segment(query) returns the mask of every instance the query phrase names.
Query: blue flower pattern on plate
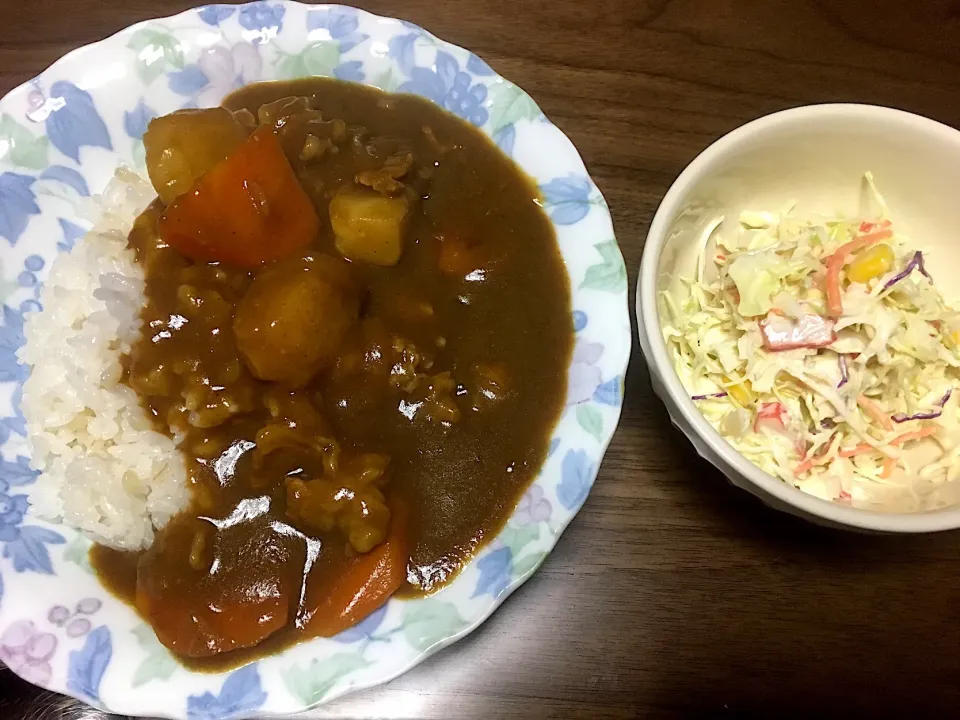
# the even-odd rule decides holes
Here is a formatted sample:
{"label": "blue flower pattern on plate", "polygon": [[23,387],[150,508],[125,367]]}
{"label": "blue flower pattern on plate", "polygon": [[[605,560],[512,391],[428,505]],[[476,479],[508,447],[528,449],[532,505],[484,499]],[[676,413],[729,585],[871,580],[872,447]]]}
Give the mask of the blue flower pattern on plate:
{"label": "blue flower pattern on plate", "polygon": [[332,638],[335,641],[341,643],[352,643],[364,640],[372,639],[374,634],[381,624],[386,614],[387,609],[387,605],[383,605],[358,624],[340,633]]}
{"label": "blue flower pattern on plate", "polygon": [[61,165],[51,165],[40,174],[39,180],[53,180],[69,187],[76,191],[81,196],[86,197],[90,197],[90,192],[87,182],[81,173],[72,168]]}
{"label": "blue flower pattern on plate", "polygon": [[236,6],[224,5],[210,5],[199,8],[198,15],[203,22],[211,26],[216,27],[222,22],[233,15],[236,10]]}
{"label": "blue flower pattern on plate", "polygon": [[473,597],[487,594],[496,597],[508,587],[512,578],[512,550],[508,547],[500,547],[488,553],[476,561],[479,574]]}
{"label": "blue flower pattern on plate", "polygon": [[192,695],[188,698],[187,715],[190,720],[222,720],[248,714],[262,706],[268,696],[262,691],[260,678],[256,664],[251,664],[230,674],[222,685],[220,693],[215,695],[207,691],[201,695]]}
{"label": "blue flower pattern on plate", "polygon": [[489,112],[483,105],[488,93],[486,85],[481,82],[472,83],[472,76],[467,72],[461,70],[458,62],[452,55],[442,50],[437,52],[434,68],[413,66],[410,71],[411,79],[400,86],[400,91],[420,95],[433,101],[477,126],[485,125],[489,117]]}
{"label": "blue flower pattern on plate", "polygon": [[31,215],[37,215],[41,212],[36,202],[36,196],[32,189],[35,179],[30,176],[12,172],[5,172],[0,175],[0,236],[4,237],[11,245],[15,245],[26,228]]}
{"label": "blue flower pattern on plate", "polygon": [[16,542],[20,536],[20,526],[29,505],[26,495],[11,494],[9,481],[0,477],[0,542]]}
{"label": "blue flower pattern on plate", "polygon": [[90,94],[71,83],[59,80],[51,85],[50,96],[60,106],[51,112],[46,121],[46,131],[51,143],[66,156],[79,163],[80,159],[80,149],[86,146],[103,148],[111,151],[113,147],[108,130],[97,110]]}
{"label": "blue flower pattern on plate", "polygon": [[240,25],[248,30],[256,31],[273,36],[281,30],[286,8],[280,3],[272,3],[265,1],[255,2],[241,6],[239,17]]}
{"label": "blue flower pattern on plate", "polygon": [[[42,527],[23,524],[29,503],[26,495],[13,492],[13,488],[24,487],[33,483],[38,473],[30,468],[26,457],[18,455],[14,461],[0,460],[0,541],[3,545],[2,557],[12,560],[15,572],[31,571],[46,574],[53,574],[53,567],[47,545],[65,543],[62,534]],[[15,352],[24,343],[23,326],[23,311],[4,305],[2,309],[4,323],[0,330],[0,382],[22,382],[26,376],[26,370],[17,360]],[[11,432],[25,434],[25,424],[19,406],[22,389],[18,386],[12,399],[15,416],[0,420],[0,434],[5,442]],[[23,275],[37,272],[43,268],[44,262],[39,256],[31,255],[25,261]],[[26,309],[32,308],[25,302]]]}
{"label": "blue flower pattern on plate", "polygon": [[100,684],[112,656],[112,641],[109,629],[105,626],[101,626],[89,632],[83,646],[80,650],[72,651],[69,656],[67,685],[68,689],[95,702],[100,703]]}
{"label": "blue flower pattern on plate", "polygon": [[564,457],[561,466],[561,481],[557,490],[557,496],[562,506],[569,510],[576,508],[584,501],[591,487],[596,467],[584,450],[569,450]]}
{"label": "blue flower pattern on plate", "polygon": [[133,110],[124,112],[124,129],[127,135],[133,139],[141,139],[146,131],[149,122],[159,114],[146,105],[145,99],[141,96]]}
{"label": "blue flower pattern on plate", "polygon": [[494,134],[493,139],[496,145],[508,156],[512,156],[516,137],[516,129],[514,124],[510,123],[505,126]]}
{"label": "blue flower pattern on plate", "polygon": [[489,65],[477,55],[471,53],[467,62],[466,69],[475,75],[483,77],[489,77],[495,75],[495,73]]}
{"label": "blue flower pattern on plate", "polygon": [[189,65],[182,70],[170,73],[168,77],[168,81],[170,89],[177,94],[189,96],[196,94],[208,84],[209,80],[198,65]]}
{"label": "blue flower pattern on plate", "polygon": [[[338,79],[355,82],[362,82],[365,78],[362,61],[354,60],[344,62],[342,56],[367,40],[369,35],[359,32],[358,11],[345,7],[331,7],[307,11],[308,38],[313,44],[308,46],[308,52],[313,48],[322,48],[330,52],[335,64],[332,68],[309,66],[308,70],[322,74],[331,74]],[[329,47],[329,43],[334,43],[333,48]]]}
{"label": "blue flower pattern on plate", "polygon": [[[15,538],[4,543],[2,557],[11,560],[15,571],[20,572],[30,571],[45,574],[54,574],[49,551],[47,546],[63,544],[65,540],[61,534],[43,527],[22,525],[6,525],[7,529],[12,527]],[[16,502],[20,495],[10,496]],[[23,517],[20,513],[18,522],[22,522]]]}
{"label": "blue flower pattern on plate", "polygon": [[415,65],[415,46],[420,34],[416,32],[402,35],[397,35],[391,38],[388,43],[388,48],[389,54],[397,64],[400,70],[406,75],[410,75]]}
{"label": "blue flower pattern on plate", "polygon": [[576,310],[572,313],[574,333],[579,332],[585,328],[588,322],[588,317],[586,313],[580,310]]}
{"label": "blue flower pattern on plate", "polygon": [[622,376],[617,376],[597,386],[593,396],[594,399],[601,403],[611,406],[618,406],[621,402],[621,392]]}
{"label": "blue flower pattern on plate", "polygon": [[32,255],[25,259],[24,269],[17,277],[18,284],[22,287],[33,287],[38,285],[39,281],[37,274],[45,265],[43,258],[37,255]]}
{"label": "blue flower pattern on plate", "polygon": [[16,356],[16,352],[25,342],[23,331],[23,313],[5,304],[2,308],[4,323],[0,328],[0,382],[21,382],[27,378],[26,368],[20,364]]}
{"label": "blue flower pattern on plate", "polygon": [[26,423],[20,405],[22,394],[22,386],[18,386],[12,397],[12,403],[14,411],[14,415],[10,417],[0,418],[0,442],[6,442],[12,433],[21,436],[26,436]]}
{"label": "blue flower pattern on plate", "polygon": [[339,64],[334,70],[334,77],[340,80],[355,82],[362,82],[364,78],[364,74],[362,68],[362,63],[358,60]]}
{"label": "blue flower pattern on plate", "polygon": [[351,8],[343,7],[333,7],[325,9],[307,11],[307,27],[308,31],[326,30],[330,38],[338,41],[341,54],[347,53],[361,43],[368,39],[368,35],[358,32],[359,24],[357,11]]}
{"label": "blue flower pattern on plate", "polygon": [[541,187],[548,213],[553,221],[560,225],[571,225],[580,221],[588,214],[591,204],[590,197],[592,185],[586,177],[571,175],[555,179]]}
{"label": "blue flower pattern on plate", "polygon": [[75,223],[64,218],[58,218],[58,223],[60,227],[63,237],[57,244],[58,251],[68,251],[72,249],[78,239],[84,235],[88,230]]}
{"label": "blue flower pattern on plate", "polygon": [[551,439],[551,441],[548,447],[548,458],[552,456],[559,447],[562,440],[558,437],[556,437]]}
{"label": "blue flower pattern on plate", "polygon": [[[277,77],[285,58],[292,59],[290,69],[420,94],[484,130],[507,155],[526,148],[547,121],[528,95],[499,77],[482,58],[444,43],[412,23],[379,20],[353,8],[303,5],[270,0],[242,5],[209,5],[134,31],[163,44],[164,64],[145,77],[137,61],[145,46],[126,47],[133,33],[117,36],[137,90],[119,105],[98,88],[81,83],[70,66],[60,64],[40,77],[0,113],[30,127],[35,144],[18,155],[19,164],[0,156],[0,232],[16,259],[2,266],[0,285],[0,382],[6,382],[10,404],[0,409],[0,442],[7,443],[0,464],[0,581],[1,614],[24,599],[21,579],[76,572],[83,549],[72,532],[61,534],[33,519],[27,499],[36,476],[22,451],[26,426],[19,404],[26,372],[14,355],[23,341],[23,313],[37,308],[41,281],[56,251],[69,251],[86,230],[85,220],[65,206],[102,189],[102,160],[111,149],[142,164],[142,137],[151,118],[176,107],[216,106],[225,94],[248,82]],[[615,423],[600,421],[622,402],[622,371],[613,366],[621,353],[596,326],[598,295],[622,296],[626,288],[592,284],[593,297],[581,297],[575,282],[572,325],[578,337],[569,379],[571,405],[548,447],[547,471],[522,497],[505,533],[482,550],[455,586],[457,601],[444,602],[445,591],[425,602],[437,605],[439,615],[407,620],[407,611],[420,603],[387,604],[358,624],[319,646],[313,659],[346,658],[345,665],[309,697],[324,700],[383,676],[382,671],[358,673],[396,643],[422,651],[417,623],[437,624],[439,640],[460,632],[483,615],[538,564],[590,490],[603,444]],[[130,692],[123,684],[127,666],[114,658],[127,654],[131,634],[114,617],[96,629],[82,617],[83,633],[71,636],[35,669],[20,668],[35,682],[108,707],[115,688]],[[269,659],[216,678],[205,679],[189,697],[176,693],[163,714],[205,720],[268,714],[290,704],[290,692],[278,678],[292,668]],[[612,267],[617,254],[612,234],[600,237],[587,225],[607,210],[579,162],[561,165],[555,177],[537,175],[546,210],[562,235],[570,227]],[[46,616],[20,617],[9,619],[47,625]],[[568,416],[589,432],[567,433]],[[189,34],[199,32],[214,39],[199,46]],[[100,697],[106,674],[111,674],[110,693]],[[4,133],[22,132],[7,120]],[[76,597],[63,597],[64,608],[76,604]],[[40,227],[46,243],[35,244]]]}

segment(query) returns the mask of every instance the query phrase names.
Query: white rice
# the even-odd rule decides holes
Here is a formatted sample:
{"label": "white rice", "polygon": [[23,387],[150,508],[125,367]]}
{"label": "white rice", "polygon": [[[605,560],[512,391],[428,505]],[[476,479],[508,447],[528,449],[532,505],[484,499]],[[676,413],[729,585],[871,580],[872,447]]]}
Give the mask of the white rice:
{"label": "white rice", "polygon": [[61,253],[54,262],[40,298],[43,310],[28,315],[24,327],[26,343],[17,355],[32,371],[23,388],[22,408],[32,451],[31,466],[40,472],[30,503],[38,515],[76,528],[98,543],[129,551],[150,546],[155,531],[189,503],[184,463],[173,441],[154,430],[134,391],[122,383],[121,359],[140,332],[139,314],[144,302],[144,275],[126,241],[134,220],[155,195],[149,184],[131,171],[120,169],[98,201],[100,212],[92,230],[68,253]]}

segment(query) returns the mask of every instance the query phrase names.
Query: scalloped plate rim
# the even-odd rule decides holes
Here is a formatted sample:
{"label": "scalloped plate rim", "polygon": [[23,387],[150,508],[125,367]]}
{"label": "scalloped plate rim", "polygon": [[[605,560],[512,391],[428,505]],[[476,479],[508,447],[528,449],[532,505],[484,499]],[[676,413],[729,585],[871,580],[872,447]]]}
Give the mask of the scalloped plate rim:
{"label": "scalloped plate rim", "polygon": [[[519,575],[512,576],[508,584],[488,602],[481,613],[457,631],[435,642],[424,650],[418,650],[407,663],[375,680],[347,683],[337,687],[319,700],[303,707],[295,712],[302,713],[358,691],[385,684],[405,673],[429,657],[472,632],[489,618],[517,588],[529,579],[540,567],[555,547],[560,537],[581,509],[597,476],[603,458],[613,438],[621,416],[624,399],[623,384],[631,355],[633,334],[629,317],[629,283],[625,284],[618,310],[618,320],[623,321],[620,329],[625,341],[621,354],[616,360],[621,386],[619,398],[612,415],[613,421],[609,428],[604,428],[600,438],[596,461],[591,470],[587,493],[573,507],[566,509],[544,552],[535,565]],[[147,19],[125,27],[97,41],[72,49],[52,63],[36,76],[18,85],[0,98],[0,106],[10,98],[29,90],[32,84],[49,73],[70,66],[75,73],[91,53],[129,36],[160,21],[174,24],[171,30],[174,35],[181,30],[175,24],[197,14],[204,6],[197,6],[171,15]],[[392,21],[396,19],[347,6],[322,4],[318,5],[297,2],[293,0],[272,0],[272,5],[298,6],[306,10],[334,8],[345,8],[356,11],[362,17],[376,21]],[[466,49],[448,42],[413,24],[405,23],[406,26],[434,39],[440,47],[453,49],[467,53]],[[183,717],[183,712],[169,708],[150,708],[150,714],[171,719]],[[290,717],[290,712],[275,712],[263,707],[252,712],[255,716],[270,717]],[[10,578],[20,577],[19,573],[6,572],[3,596],[9,596],[13,585]],[[88,704],[90,700],[70,691],[65,687],[55,687],[56,692],[67,694]],[[598,187],[590,181],[604,205],[603,210],[609,220],[609,214]],[[622,263],[622,254],[617,245],[611,222],[611,238]],[[571,302],[578,292],[571,281]],[[493,70],[493,80],[504,79],[497,71]],[[546,459],[534,481],[541,476],[547,461]],[[245,5],[230,5],[233,10],[240,10]],[[562,418],[562,413],[553,432],[558,431]],[[561,132],[561,137],[573,147],[572,142]],[[253,715],[241,714],[233,717],[248,717]],[[217,32],[217,27],[211,27],[210,32]],[[477,562],[474,556],[469,564]],[[128,712],[123,709],[111,711]],[[589,177],[584,166],[584,174]]]}

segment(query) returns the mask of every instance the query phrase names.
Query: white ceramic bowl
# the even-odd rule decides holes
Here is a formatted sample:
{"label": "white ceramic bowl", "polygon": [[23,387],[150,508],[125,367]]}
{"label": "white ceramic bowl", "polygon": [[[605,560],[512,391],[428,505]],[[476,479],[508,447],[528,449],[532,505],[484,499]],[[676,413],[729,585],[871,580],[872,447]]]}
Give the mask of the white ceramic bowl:
{"label": "white ceramic bowl", "polygon": [[645,245],[637,293],[637,310],[640,343],[649,366],[654,390],[665,403],[674,424],[685,433],[700,454],[721,470],[733,484],[754,494],[771,506],[822,524],[881,532],[930,532],[960,527],[960,507],[915,514],[876,512],[848,507],[816,498],[764,472],[735,451],[698,411],[671,365],[661,333],[656,298],[683,271],[689,278],[695,240],[710,219],[723,215],[735,219],[742,208],[778,208],[796,200],[798,214],[857,214],[861,174],[870,169],[896,220],[923,250],[931,252],[930,270],[950,300],[957,300],[956,278],[960,278],[960,152],[960,131],[925,118],[884,107],[848,104],[805,106],[773,114],[742,126],[711,145],[684,170],[664,198],[652,222]]}

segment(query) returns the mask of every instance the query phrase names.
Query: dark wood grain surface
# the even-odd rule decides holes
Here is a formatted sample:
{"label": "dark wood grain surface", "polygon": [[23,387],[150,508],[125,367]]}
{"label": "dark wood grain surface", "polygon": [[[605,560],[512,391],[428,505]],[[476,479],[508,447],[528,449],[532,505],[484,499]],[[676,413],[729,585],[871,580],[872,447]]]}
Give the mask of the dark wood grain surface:
{"label": "dark wood grain surface", "polygon": [[[475,633],[383,688],[351,696],[316,713],[330,718],[555,718],[578,717],[867,715],[956,716],[960,710],[960,534],[880,538],[824,530],[775,512],[730,486],[677,434],[650,388],[643,358],[634,350],[622,420],[588,501],[541,570]],[[649,223],[670,182],[694,156],[719,136],[752,118],[791,106],[828,101],[868,102],[904,108],[960,128],[960,3],[956,0],[447,0],[382,0],[358,4],[375,12],[405,18],[482,55],[496,70],[525,88],[577,146],[610,207],[633,284]],[[29,79],[67,51],[147,18],[170,14],[191,6],[182,0],[0,0],[0,94]],[[4,672],[0,677],[0,718],[58,718],[63,708]],[[71,717],[94,718],[73,707]]]}

